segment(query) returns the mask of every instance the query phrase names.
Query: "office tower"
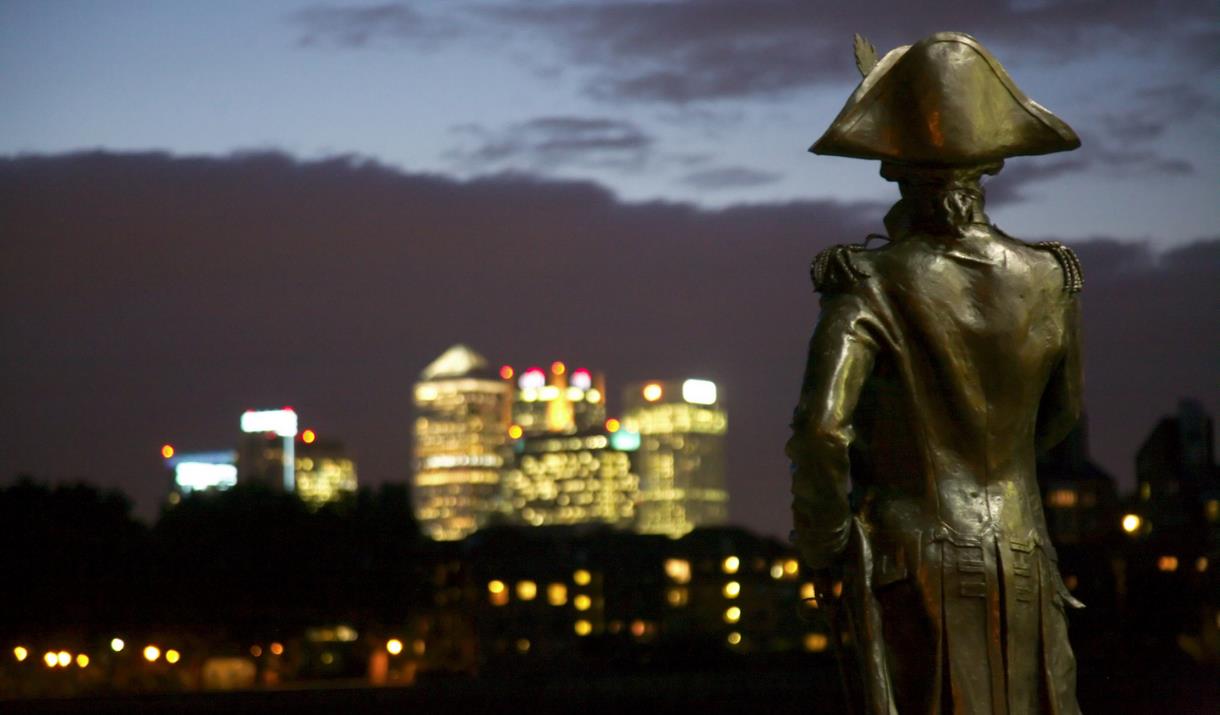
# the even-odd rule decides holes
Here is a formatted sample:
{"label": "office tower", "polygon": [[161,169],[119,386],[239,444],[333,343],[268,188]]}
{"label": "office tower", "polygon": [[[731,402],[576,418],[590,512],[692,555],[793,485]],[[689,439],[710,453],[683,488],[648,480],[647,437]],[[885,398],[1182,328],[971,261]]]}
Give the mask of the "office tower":
{"label": "office tower", "polygon": [[513,385],[488,366],[486,359],[464,345],[455,345],[425,368],[414,388],[415,421],[414,428],[415,465],[414,482],[414,501],[417,519],[424,534],[436,540],[461,539],[500,517],[507,518],[508,506],[503,497],[502,482],[509,455],[508,432]]}
{"label": "office tower", "polygon": [[623,428],[640,435],[640,445],[635,462],[640,481],[636,530],[678,537],[697,527],[721,525],[727,520],[728,496],[726,488],[724,443],[728,420],[715,383],[705,380],[689,379],[682,381],[653,381],[630,386],[625,393]]}
{"label": "office tower", "polygon": [[506,379],[517,377],[512,413],[514,424],[520,427],[523,435],[549,434],[581,432],[600,428],[605,420],[604,376],[581,367],[570,371],[564,363],[555,361],[547,369],[532,367],[524,369],[518,377],[511,366],[503,366],[499,374]]}
{"label": "office tower", "polygon": [[337,441],[318,439],[314,430],[306,430],[301,433],[300,443],[296,445],[295,464],[296,468],[295,483],[298,496],[304,501],[315,508],[329,502],[338,501],[345,494],[355,493],[357,486],[357,470],[356,465],[344,448],[343,444]]}
{"label": "office tower", "polygon": [[231,451],[202,452],[194,453],[175,453],[172,447],[166,445],[162,450],[162,455],[169,454],[165,459],[165,465],[173,471],[173,477],[169,499],[170,504],[177,504],[182,497],[193,492],[210,490],[221,491],[231,488],[237,483],[236,453]]}
{"label": "office tower", "polygon": [[1113,478],[1092,461],[1089,455],[1087,421],[1083,416],[1076,426],[1063,441],[1037,460],[1037,474],[1044,504],[1044,511],[1050,536],[1056,545],[1074,544],[1101,544],[1114,535],[1119,527],[1118,500]]}
{"label": "office tower", "polygon": [[1213,422],[1200,403],[1183,399],[1175,416],[1163,418],[1140,447],[1136,457],[1138,508],[1143,512],[1147,526],[1163,535],[1167,533],[1196,534],[1206,530],[1211,531],[1213,540],[1220,541],[1220,473],[1215,462]]}
{"label": "office tower", "polygon": [[237,463],[239,484],[259,484],[277,491],[293,492],[295,488],[295,439],[298,427],[297,415],[289,406],[278,410],[247,410],[241,417],[242,438],[239,445]]}
{"label": "office tower", "polygon": [[[604,377],[581,367],[570,371],[558,360],[545,369],[532,366],[519,375],[513,405],[513,424],[508,428],[516,458],[505,487],[516,522],[536,526],[602,523],[627,529],[633,523],[638,481],[632,470],[629,452],[636,446],[616,421],[605,421]],[[509,365],[501,369],[501,377],[513,378],[514,370]]]}

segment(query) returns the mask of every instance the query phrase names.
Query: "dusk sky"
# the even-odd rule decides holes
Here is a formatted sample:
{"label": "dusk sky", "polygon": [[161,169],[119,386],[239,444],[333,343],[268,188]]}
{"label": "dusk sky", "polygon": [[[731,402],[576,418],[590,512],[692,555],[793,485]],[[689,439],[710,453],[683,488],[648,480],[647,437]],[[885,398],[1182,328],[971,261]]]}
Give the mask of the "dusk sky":
{"label": "dusk sky", "polygon": [[82,479],[129,493],[145,518],[154,515],[169,486],[157,450],[166,441],[190,451],[232,447],[242,409],[291,404],[315,430],[349,444],[365,484],[408,480],[410,473],[410,389],[421,368],[455,342],[467,343],[496,363],[543,364],[556,359],[607,372],[614,411],[622,384],[641,379],[698,376],[722,382],[730,415],[729,482],[733,522],[776,536],[788,532],[788,470],[781,451],[818,302],[808,282],[808,261],[821,248],[874,233],[897,192],[872,162],[812,156],[805,151],[829,124],[858,81],[850,38],[860,31],[882,52],[939,30],[970,31],[1003,62],[1021,88],[1079,132],[1084,147],[1069,154],[1013,159],[989,184],[988,213],[1003,230],[1027,240],[1061,239],[1077,249],[1085,268],[1086,394],[1094,456],[1128,490],[1136,448],[1157,420],[1189,395],[1220,414],[1220,200],[1220,8],[1214,2],[775,2],[523,2],[489,1],[412,3],[178,2],[0,2],[0,485],[24,471],[51,482]]}

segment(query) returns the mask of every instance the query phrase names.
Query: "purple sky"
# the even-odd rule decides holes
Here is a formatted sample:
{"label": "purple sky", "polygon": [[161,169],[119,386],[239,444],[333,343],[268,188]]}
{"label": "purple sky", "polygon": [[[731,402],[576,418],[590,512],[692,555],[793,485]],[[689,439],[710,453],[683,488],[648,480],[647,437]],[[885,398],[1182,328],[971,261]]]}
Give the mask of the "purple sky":
{"label": "purple sky", "polygon": [[817,300],[808,286],[807,261],[821,247],[874,232],[895,192],[870,162],[814,157],[803,151],[826,127],[857,80],[849,38],[862,31],[883,51],[941,28],[971,31],[1001,58],[1025,91],[1077,128],[1086,146],[1073,154],[1015,160],[991,183],[989,212],[1004,229],[1029,240],[1064,239],[1084,260],[1088,403],[1095,456],[1129,487],[1134,449],[1159,416],[1187,394],[1220,411],[1220,352],[1214,326],[1220,305],[1218,12],[1207,2],[1022,2],[1011,8],[889,2],[822,10],[801,2],[501,2],[380,4],[222,3],[0,3],[0,389],[0,481],[22,469],[52,480],[82,478],[126,490],[148,516],[165,493],[156,449],[167,440],[187,450],[226,447],[245,407],[293,404],[307,424],[350,443],[367,484],[408,478],[410,385],[425,364],[454,342],[466,342],[493,360],[521,364],[561,359],[606,371],[612,386],[654,377],[703,376],[723,382],[730,406],[730,483],[733,520],[768,533],[786,533],[787,470],[781,450]]}

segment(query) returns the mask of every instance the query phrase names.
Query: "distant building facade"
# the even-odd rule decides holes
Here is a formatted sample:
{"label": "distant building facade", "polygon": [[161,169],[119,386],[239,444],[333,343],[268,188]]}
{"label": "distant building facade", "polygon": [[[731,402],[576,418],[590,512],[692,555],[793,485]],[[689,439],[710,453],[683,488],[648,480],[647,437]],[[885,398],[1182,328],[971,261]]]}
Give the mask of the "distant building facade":
{"label": "distant building facade", "polygon": [[640,482],[635,529],[642,533],[679,537],[697,527],[724,525],[728,516],[728,497],[725,464],[725,441],[727,418],[717,386],[710,381],[690,379],[674,381],[655,381],[628,386],[624,399],[623,428],[639,435],[640,443],[635,462]]}
{"label": "distant building facade", "polygon": [[1179,405],[1176,415],[1163,418],[1139,448],[1136,457],[1137,499],[1148,526],[1163,535],[1209,532],[1210,540],[1215,544],[1220,521],[1220,473],[1215,460],[1213,421],[1198,402],[1184,399]]}
{"label": "distant building facade", "polygon": [[[604,377],[581,367],[570,371],[563,362],[553,362],[547,371],[537,367],[528,368],[518,376],[509,435],[513,439],[514,465],[505,484],[515,523],[536,526],[545,526],[599,523],[625,529],[633,525],[639,480],[633,472],[630,452],[634,446],[616,422],[606,423]],[[512,367],[502,368],[501,376],[513,376]]]}
{"label": "distant building facade", "polygon": [[414,426],[414,504],[421,531],[428,537],[438,540],[458,540],[499,519],[507,518],[507,504],[504,499],[503,481],[510,457],[508,432],[512,398],[512,384],[490,368],[485,358],[464,345],[455,345],[425,368],[414,388],[415,421]]}
{"label": "distant building facade", "polygon": [[316,439],[311,431],[306,431],[307,437],[297,445],[295,456],[295,479],[296,491],[301,500],[316,508],[324,504],[338,501],[345,496],[356,492],[358,484],[357,465],[339,441]]}

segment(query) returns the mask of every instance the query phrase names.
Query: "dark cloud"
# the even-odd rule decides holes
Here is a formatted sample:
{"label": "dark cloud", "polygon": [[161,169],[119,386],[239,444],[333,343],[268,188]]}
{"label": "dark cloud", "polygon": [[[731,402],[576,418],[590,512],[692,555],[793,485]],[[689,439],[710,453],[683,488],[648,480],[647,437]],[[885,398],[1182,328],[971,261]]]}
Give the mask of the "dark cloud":
{"label": "dark cloud", "polygon": [[430,47],[436,41],[454,36],[459,26],[451,19],[423,14],[402,2],[358,6],[314,5],[293,13],[288,18],[300,31],[298,43],[303,46],[328,46],[342,48],[363,48],[378,41],[397,42],[410,42],[419,46]]}
{"label": "dark cloud", "polygon": [[833,8],[784,0],[700,0],[696,2],[511,3],[482,10],[499,22],[540,31],[560,42],[573,60],[598,70],[587,90],[599,98],[678,102],[782,93],[821,82],[849,83],[854,73],[850,39],[855,31],[868,35],[882,51],[944,29],[968,29],[983,41],[1058,60],[1086,57],[1099,51],[1171,49],[1194,41],[1215,18],[1205,3],[1080,0],[1062,2],[964,3],[947,1],[914,3],[896,0],[874,3],[837,4]]}
{"label": "dark cloud", "polygon": [[523,166],[538,170],[570,165],[638,170],[648,160],[655,141],[634,122],[598,117],[574,117],[558,116],[537,118],[498,130],[468,124],[455,127],[455,131],[473,144],[452,150],[448,156],[469,168],[492,169],[508,165]]}
{"label": "dark cloud", "polygon": [[[358,458],[364,483],[407,480],[409,474],[410,386],[427,363],[454,342],[467,342],[496,362],[535,363],[558,358],[607,371],[613,409],[627,381],[686,374],[721,381],[730,411],[729,463],[733,518],[754,529],[780,535],[787,532],[787,468],[781,450],[818,304],[806,277],[809,258],[829,243],[854,242],[879,227],[883,206],[808,201],[704,211],[682,203],[623,203],[597,184],[502,175],[467,182],[404,173],[352,158],[300,163],[274,153],[208,159],[99,153],[0,159],[0,436],[0,476],[26,469],[46,478],[84,478],[124,488],[150,512],[168,486],[156,452],[167,440],[186,450],[230,446],[243,408],[292,404],[312,429],[346,440]],[[1075,243],[1084,262],[1088,400],[1094,446],[1103,463],[1130,479],[1133,450],[1158,417],[1184,396],[1198,396],[1215,414],[1220,353],[1213,326],[1220,283],[1220,241],[1213,239],[1159,255],[1143,245],[1100,240]]]}
{"label": "dark cloud", "polygon": [[1009,160],[1000,174],[986,179],[987,198],[992,205],[1025,201],[1029,187],[1047,180],[1067,175],[1092,172],[1110,177],[1183,177],[1195,174],[1195,166],[1185,159],[1164,156],[1153,150],[1124,148],[1120,151],[1109,149],[1099,138],[1084,137],[1081,148],[1069,153],[1045,157],[1019,157]]}
{"label": "dark cloud", "polygon": [[682,183],[701,189],[712,190],[761,186],[773,183],[783,178],[782,174],[736,166],[716,167],[691,173],[682,178]]}
{"label": "dark cloud", "polygon": [[1170,127],[1197,120],[1202,115],[1213,116],[1218,104],[1216,98],[1205,93],[1195,84],[1184,82],[1139,88],[1135,92],[1125,112],[1104,115],[1101,119],[1103,125],[1112,136],[1123,142],[1145,142],[1159,138]]}

